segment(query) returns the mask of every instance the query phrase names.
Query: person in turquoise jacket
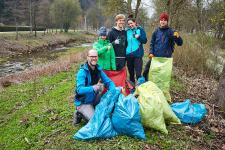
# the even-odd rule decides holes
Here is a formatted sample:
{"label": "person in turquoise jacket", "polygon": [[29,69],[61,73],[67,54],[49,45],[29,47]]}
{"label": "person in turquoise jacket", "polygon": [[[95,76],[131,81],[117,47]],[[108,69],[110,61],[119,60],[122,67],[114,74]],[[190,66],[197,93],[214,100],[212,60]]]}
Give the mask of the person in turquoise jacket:
{"label": "person in turquoise jacket", "polygon": [[131,80],[134,84],[135,82],[135,74],[136,76],[137,81],[139,77],[141,77],[143,61],[142,58],[144,54],[143,44],[146,44],[147,42],[147,38],[144,29],[139,26],[137,26],[136,20],[132,18],[128,18],[127,22],[129,27],[127,30],[127,41],[128,45],[126,49],[126,55],[127,65],[130,77],[130,82]]}
{"label": "person in turquoise jacket", "polygon": [[112,45],[107,38],[107,31],[105,27],[101,27],[99,30],[99,37],[98,41],[93,44],[93,48],[96,50],[97,50],[99,58],[98,60],[98,64],[102,67],[103,70],[116,70],[116,64],[115,57],[115,53]]}
{"label": "person in turquoise jacket", "polygon": [[103,90],[103,85],[109,90],[115,90],[115,84],[107,76],[103,71],[101,67],[97,64],[98,58],[98,54],[96,50],[93,49],[88,51],[87,62],[81,66],[76,76],[76,83],[75,96],[74,103],[76,107],[76,112],[75,110],[74,115],[73,124],[75,125],[80,123],[82,118],[83,119],[87,121],[90,120],[94,113],[94,106],[98,104],[101,97],[101,94]]}

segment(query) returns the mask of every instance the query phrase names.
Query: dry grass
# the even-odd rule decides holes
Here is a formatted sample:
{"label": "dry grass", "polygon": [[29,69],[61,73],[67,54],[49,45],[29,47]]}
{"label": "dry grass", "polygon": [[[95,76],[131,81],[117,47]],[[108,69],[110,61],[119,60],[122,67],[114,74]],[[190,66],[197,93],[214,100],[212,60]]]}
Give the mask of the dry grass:
{"label": "dry grass", "polygon": [[69,70],[71,66],[71,64],[78,63],[84,60],[86,57],[87,50],[85,50],[85,51],[73,54],[67,55],[63,57],[61,57],[55,61],[47,64],[41,65],[35,67],[31,70],[29,70],[16,74],[10,75],[0,78],[0,86],[1,88],[4,87],[11,85],[13,83],[20,83],[24,81],[33,80],[41,76],[57,74],[56,73],[63,71]]}
{"label": "dry grass", "polygon": [[198,73],[205,74],[214,74],[214,72],[206,65],[207,60],[212,58],[211,51],[212,53],[215,49],[215,43],[214,39],[203,34],[199,34],[181,34],[184,42],[182,46],[180,47],[176,47],[175,49],[174,56],[174,60],[175,66],[183,68],[186,72],[190,72],[195,71]]}

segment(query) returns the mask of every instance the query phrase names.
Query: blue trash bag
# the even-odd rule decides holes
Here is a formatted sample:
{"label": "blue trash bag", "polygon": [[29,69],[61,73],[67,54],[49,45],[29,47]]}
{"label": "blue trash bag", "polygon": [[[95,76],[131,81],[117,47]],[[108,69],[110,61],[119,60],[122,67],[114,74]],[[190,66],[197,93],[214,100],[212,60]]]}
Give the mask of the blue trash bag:
{"label": "blue trash bag", "polygon": [[113,113],[112,116],[112,123],[114,128],[119,134],[123,134],[134,137],[142,139],[146,139],[143,127],[141,123],[141,116],[140,116],[138,100],[131,94],[126,97],[122,94],[120,94],[119,98],[116,104],[115,103],[115,108]]}
{"label": "blue trash bag", "polygon": [[139,86],[144,83],[146,82],[144,77],[142,76],[138,78],[137,82],[137,86]]}
{"label": "blue trash bag", "polygon": [[201,121],[204,116],[206,115],[207,111],[204,104],[192,104],[188,98],[185,102],[179,102],[171,104],[171,107],[174,112],[181,121],[181,122],[185,123],[196,124]]}
{"label": "blue trash bag", "polygon": [[79,130],[73,137],[75,139],[79,140],[83,140],[98,139],[111,138],[118,135],[118,134],[113,127],[110,116],[111,114],[115,103],[118,99],[120,93],[120,89],[114,89],[116,90],[112,90],[105,93],[102,97],[99,104],[96,106],[94,115],[93,116],[86,125]]}

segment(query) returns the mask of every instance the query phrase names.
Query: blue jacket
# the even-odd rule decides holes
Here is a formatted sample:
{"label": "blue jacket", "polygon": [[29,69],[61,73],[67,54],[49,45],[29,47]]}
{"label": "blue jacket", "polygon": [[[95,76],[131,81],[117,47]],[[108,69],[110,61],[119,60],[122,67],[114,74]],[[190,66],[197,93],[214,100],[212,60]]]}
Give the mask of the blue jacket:
{"label": "blue jacket", "polygon": [[[144,53],[143,43],[144,44],[148,43],[147,42],[147,39],[146,34],[143,28],[139,26],[137,28],[133,29],[128,29],[127,32],[127,39],[128,45],[126,49],[126,57],[143,57]],[[140,37],[136,39],[134,36],[134,34],[138,34],[139,36]]]}
{"label": "blue jacket", "polygon": [[181,37],[177,37],[179,38],[173,36],[174,32],[171,28],[167,27],[168,28],[158,28],[153,32],[152,37],[150,44],[150,51],[149,53],[154,55],[156,57],[168,57],[168,58],[172,57],[172,54],[174,51],[175,42],[178,46],[181,46],[183,43],[183,41]]}
{"label": "blue jacket", "polygon": [[[93,104],[96,97],[96,93],[95,93],[92,85],[91,84],[91,77],[90,72],[88,68],[88,64],[86,63],[82,65],[81,65],[80,69],[77,74],[76,83],[77,84],[75,92],[76,93],[75,100],[75,105],[78,106],[82,104]],[[103,71],[101,67],[99,65],[95,66],[97,67],[99,78],[108,89],[111,90],[115,89],[115,85],[107,76]]]}

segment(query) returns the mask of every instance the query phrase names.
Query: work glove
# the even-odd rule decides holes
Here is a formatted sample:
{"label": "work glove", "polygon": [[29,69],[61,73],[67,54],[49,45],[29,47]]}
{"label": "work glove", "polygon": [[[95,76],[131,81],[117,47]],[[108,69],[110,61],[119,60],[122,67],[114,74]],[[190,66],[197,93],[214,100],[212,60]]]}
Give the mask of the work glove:
{"label": "work glove", "polygon": [[179,38],[179,34],[176,30],[174,33],[174,37]]}
{"label": "work glove", "polygon": [[148,56],[150,60],[153,56],[154,58],[154,55],[153,54],[149,54]]}
{"label": "work glove", "polygon": [[113,42],[116,44],[120,44],[120,40],[118,39],[117,39]]}
{"label": "work glove", "polygon": [[109,44],[107,47],[108,50],[110,50],[112,46]]}
{"label": "work glove", "polygon": [[135,38],[138,39],[140,36],[141,35],[135,34]]}
{"label": "work glove", "polygon": [[100,86],[97,84],[92,86],[95,93],[98,93],[100,90]]}
{"label": "work glove", "polygon": [[96,84],[99,86],[99,91],[97,92],[102,93],[104,89],[104,85],[105,84],[101,83]]}

